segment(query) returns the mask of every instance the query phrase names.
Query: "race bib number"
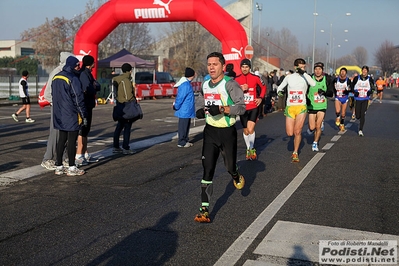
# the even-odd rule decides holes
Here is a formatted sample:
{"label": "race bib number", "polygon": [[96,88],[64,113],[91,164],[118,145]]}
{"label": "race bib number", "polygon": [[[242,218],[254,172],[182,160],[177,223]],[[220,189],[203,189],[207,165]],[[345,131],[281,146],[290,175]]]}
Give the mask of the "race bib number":
{"label": "race bib number", "polygon": [[363,97],[361,98],[367,97],[367,93],[368,89],[363,88],[359,88],[358,91],[359,93],[359,97]]}
{"label": "race bib number", "polygon": [[304,100],[304,95],[302,91],[290,91],[288,97],[290,103],[302,103]]}
{"label": "race bib number", "polygon": [[205,93],[204,96],[205,106],[216,105],[223,105],[222,103],[220,94]]}
{"label": "race bib number", "polygon": [[254,96],[253,95],[248,93],[244,93],[244,100],[245,104],[247,104],[253,101],[254,100]]}
{"label": "race bib number", "polygon": [[317,103],[321,103],[325,102],[325,98],[324,96],[317,93],[317,92],[315,93],[314,94],[314,102]]}

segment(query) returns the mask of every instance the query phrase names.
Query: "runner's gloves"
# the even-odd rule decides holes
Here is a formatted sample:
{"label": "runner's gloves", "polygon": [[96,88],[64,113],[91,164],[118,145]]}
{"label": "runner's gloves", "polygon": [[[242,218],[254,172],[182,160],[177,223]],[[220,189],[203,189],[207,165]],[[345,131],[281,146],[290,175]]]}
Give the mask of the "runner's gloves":
{"label": "runner's gloves", "polygon": [[301,75],[302,75],[306,72],[305,71],[298,67],[297,69],[296,67],[296,72],[300,74]]}

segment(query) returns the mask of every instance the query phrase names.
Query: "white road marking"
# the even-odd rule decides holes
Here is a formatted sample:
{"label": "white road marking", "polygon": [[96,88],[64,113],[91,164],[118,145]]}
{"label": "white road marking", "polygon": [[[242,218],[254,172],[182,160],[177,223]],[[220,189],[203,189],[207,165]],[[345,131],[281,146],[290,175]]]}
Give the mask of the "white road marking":
{"label": "white road marking", "polygon": [[233,265],[237,262],[259,234],[271,220],[290,197],[297,189],[305,179],[314,167],[321,159],[326,153],[317,153],[305,166],[290,183],[274,200],[255,220],[234,242],[219,259],[214,265],[218,265],[222,266],[227,265]]}
{"label": "white road marking", "polygon": [[335,142],[339,140],[341,136],[340,135],[336,135],[330,140],[334,142]]}
{"label": "white road marking", "polygon": [[326,151],[330,149],[334,144],[335,143],[328,143],[321,149],[324,151]]}
{"label": "white road marking", "polygon": [[[399,243],[399,236],[395,235],[384,234],[343,228],[324,226],[284,221],[277,221],[273,227],[255,250],[253,254],[262,255],[257,260],[265,262],[271,259],[281,265],[287,265],[288,260],[298,260],[309,261],[318,263],[319,259],[319,240],[398,240]],[[253,264],[256,265],[270,265],[268,264]]]}

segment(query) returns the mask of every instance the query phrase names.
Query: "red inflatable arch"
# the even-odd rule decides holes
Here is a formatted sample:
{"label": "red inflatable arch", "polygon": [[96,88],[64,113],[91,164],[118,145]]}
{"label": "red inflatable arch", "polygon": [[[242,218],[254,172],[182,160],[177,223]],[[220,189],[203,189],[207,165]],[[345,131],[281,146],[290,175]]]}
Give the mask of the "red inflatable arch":
{"label": "red inflatable arch", "polygon": [[[239,22],[229,14],[218,4],[213,0],[142,0],[138,1],[126,0],[109,0],[98,9],[81,27],[76,35],[74,45],[74,53],[80,58],[87,54],[93,55],[97,62],[98,56],[98,44],[121,23],[152,22],[169,22],[196,21],[216,37],[222,44],[222,50],[227,62],[235,64],[235,69],[239,69],[239,64],[242,59],[245,58],[244,49],[248,43],[246,32]],[[92,74],[96,75],[95,69]]]}

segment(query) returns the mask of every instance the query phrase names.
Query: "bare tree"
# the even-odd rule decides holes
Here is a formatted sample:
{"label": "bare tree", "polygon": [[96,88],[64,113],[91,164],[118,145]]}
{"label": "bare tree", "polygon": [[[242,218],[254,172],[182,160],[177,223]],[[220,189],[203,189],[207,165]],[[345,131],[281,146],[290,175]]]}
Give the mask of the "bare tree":
{"label": "bare tree", "polygon": [[355,48],[352,54],[353,54],[356,60],[358,65],[361,66],[366,65],[368,60],[368,54],[367,50],[363,47],[361,46],[359,46]]}
{"label": "bare tree", "polygon": [[374,55],[377,63],[380,65],[382,70],[385,75],[390,75],[397,69],[399,64],[397,60],[399,58],[398,55],[398,49],[396,48],[395,47],[391,41],[385,40],[376,51]]}
{"label": "bare tree", "polygon": [[339,58],[339,59],[336,60],[336,67],[338,68],[344,65],[358,66],[359,64],[354,54],[350,54],[352,55],[347,55]]}
{"label": "bare tree", "polygon": [[169,50],[170,72],[175,76],[183,75],[185,67],[189,66],[196,70],[198,74],[206,74],[206,55],[213,51],[220,51],[221,49],[220,42],[199,24],[196,22],[179,22],[177,23],[170,23],[166,33],[167,46],[170,47]]}

